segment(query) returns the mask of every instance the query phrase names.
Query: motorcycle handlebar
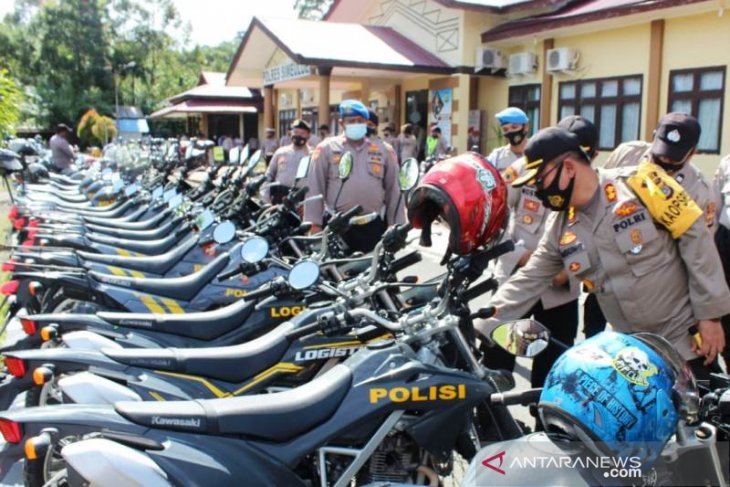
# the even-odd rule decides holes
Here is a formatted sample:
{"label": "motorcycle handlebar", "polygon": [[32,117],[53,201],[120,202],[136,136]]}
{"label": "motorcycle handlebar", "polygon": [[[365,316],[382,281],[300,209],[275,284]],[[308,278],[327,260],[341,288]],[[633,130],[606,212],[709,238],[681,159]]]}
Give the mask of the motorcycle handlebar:
{"label": "motorcycle handlebar", "polygon": [[466,301],[470,301],[474,299],[487,292],[496,290],[498,287],[498,283],[495,278],[491,278],[483,281],[476,285],[471,287],[465,292],[464,296]]}
{"label": "motorcycle handlebar", "polygon": [[308,186],[303,186],[303,187],[296,189],[293,193],[288,196],[288,202],[292,204],[297,204],[303,200],[304,196],[309,190]]}
{"label": "motorcycle handlebar", "polygon": [[490,394],[490,404],[519,405],[527,406],[538,402],[543,388],[535,388],[524,391],[505,392],[503,393]]}
{"label": "motorcycle handlebar", "polygon": [[390,267],[390,272],[396,273],[413,265],[421,261],[422,260],[422,256],[419,252],[415,251],[399,258],[393,261]]}

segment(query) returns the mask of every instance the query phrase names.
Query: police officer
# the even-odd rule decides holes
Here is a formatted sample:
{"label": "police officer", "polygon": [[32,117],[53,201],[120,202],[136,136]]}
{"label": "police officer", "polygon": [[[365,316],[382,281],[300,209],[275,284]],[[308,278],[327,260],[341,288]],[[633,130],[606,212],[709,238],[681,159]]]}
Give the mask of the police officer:
{"label": "police officer", "polygon": [[[495,270],[495,276],[501,284],[505,282],[517,269],[526,265],[544,232],[546,221],[551,211],[544,207],[536,196],[536,188],[526,185],[519,188],[509,188],[510,221],[506,236],[517,243],[515,250],[500,257]],[[552,279],[551,285],[532,308],[525,314],[525,318],[532,316],[550,330],[555,338],[566,345],[572,345],[577,334],[579,285],[575,279],[569,279],[566,269],[562,269]],[[581,116],[570,116],[561,121],[558,125],[577,135],[583,148],[593,159],[597,153],[595,149],[598,139],[598,134],[594,125]],[[555,344],[552,344],[532,361],[531,387],[541,387],[548,372],[563,350]],[[486,356],[485,363],[489,368],[514,370],[514,356],[495,347]],[[524,172],[525,158],[520,158],[504,171],[517,176]]]}
{"label": "police officer", "polygon": [[671,342],[700,378],[708,377],[709,367],[726,344],[719,318],[730,312],[730,292],[722,274],[719,258],[710,234],[706,229],[702,211],[677,182],[654,164],[610,170],[593,170],[577,136],[561,128],[554,127],[542,130],[525,147],[526,172],[512,183],[516,188],[531,182],[536,188],[536,195],[543,205],[556,212],[547,220],[545,233],[529,262],[495,292],[492,303],[497,309],[497,318],[477,323],[477,328],[486,335],[502,320],[516,319],[525,314],[549,287],[553,277],[562,269],[583,282],[590,291],[596,294],[602,309],[615,329],[622,332],[646,331],[659,334]]}
{"label": "police officer", "polygon": [[637,165],[645,161],[651,161],[660,166],[680,183],[705,213],[705,220],[708,228],[713,233],[716,229],[715,219],[716,203],[712,197],[710,185],[698,167],[692,163],[691,159],[695,152],[701,132],[701,127],[696,118],[688,114],[679,112],[674,112],[666,115],[661,119],[654,133],[654,137],[651,144],[644,141],[633,141],[620,144],[609,156],[603,168],[625,167]]}
{"label": "police officer", "polygon": [[[358,100],[345,100],[339,105],[340,123],[344,128],[344,133],[321,142],[313,152],[308,183],[310,197],[322,194],[324,199],[311,199],[305,206],[305,220],[313,223],[312,234],[321,231],[325,212],[332,214],[339,211],[345,211],[357,205],[362,205],[364,214],[375,212],[380,216],[373,221],[363,225],[354,225],[343,237],[352,251],[369,252],[380,239],[387,225],[405,223],[404,205],[401,198],[398,183],[399,166],[393,149],[381,141],[367,138],[368,109]],[[343,190],[339,191],[342,183],[338,175],[338,163],[345,152],[352,152],[354,159],[351,175]],[[334,202],[340,192],[336,207]]]}
{"label": "police officer", "polygon": [[528,139],[529,119],[523,110],[515,107],[508,107],[495,115],[501,127],[502,134],[507,139],[508,144],[493,150],[487,157],[488,161],[503,174],[506,182],[514,178],[514,174],[505,174],[505,170],[514,162],[521,157]]}
{"label": "police officer", "polygon": [[[718,229],[715,220],[716,204],[713,200],[709,184],[699,169],[690,161],[699,141],[701,130],[699,122],[693,116],[675,111],[666,115],[661,119],[654,133],[653,142],[650,144],[644,141],[633,141],[622,143],[610,154],[603,168],[627,167],[642,164],[646,161],[659,165],[683,187],[705,213],[705,222],[709,230],[713,233]],[[599,308],[595,307],[595,298],[590,297],[585,301],[584,316],[586,336],[591,336],[605,329],[606,320]]]}
{"label": "police officer", "polygon": [[[292,135],[290,144],[276,150],[270,162],[266,172],[266,180],[272,183],[277,182],[285,187],[277,190],[277,193],[283,194],[289,190],[294,184],[299,162],[304,157],[310,154],[308,143],[311,131],[310,127],[304,120],[295,120],[291,126]],[[262,199],[268,203],[278,203],[280,198],[275,197],[270,193],[271,184],[266,184],[262,191]],[[301,182],[302,186],[307,183]]]}
{"label": "police officer", "polygon": [[[723,265],[726,280],[730,285],[730,154],[722,159],[714,175],[712,183],[712,198],[717,210],[716,214],[717,224],[717,230],[715,236],[715,240],[720,257]],[[727,341],[730,336],[730,315],[724,315],[721,320]],[[726,348],[723,354],[726,370],[730,370],[730,351]]]}
{"label": "police officer", "polygon": [[263,142],[262,147],[265,156],[271,155],[278,149],[279,145],[278,141],[275,137],[275,128],[267,128],[265,132],[266,132],[266,136]]}

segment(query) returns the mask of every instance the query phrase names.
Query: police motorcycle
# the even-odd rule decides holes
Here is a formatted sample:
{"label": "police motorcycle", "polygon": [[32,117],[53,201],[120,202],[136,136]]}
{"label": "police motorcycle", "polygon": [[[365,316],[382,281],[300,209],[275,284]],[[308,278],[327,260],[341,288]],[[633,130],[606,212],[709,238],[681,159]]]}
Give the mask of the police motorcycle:
{"label": "police motorcycle", "polygon": [[[302,336],[318,332],[334,336],[354,328],[376,327],[380,333],[395,333],[399,339],[369,343],[344,362],[329,369],[304,386],[271,395],[165,403],[159,414],[152,404],[117,403],[114,408],[85,406],[32,409],[0,414],[0,424],[17,424],[18,439],[32,435],[38,465],[58,467],[60,456],[70,469],[57,473],[73,484],[76,474],[93,483],[101,480],[76,465],[102,461],[107,474],[121,475],[127,485],[157,485],[160,471],[169,484],[230,483],[247,479],[247,485],[271,484],[300,485],[316,481],[324,485],[349,485],[352,480],[363,485],[384,480],[408,483],[438,482],[439,476],[449,475],[454,467],[454,450],[464,457],[473,454],[478,431],[488,430],[495,438],[512,437],[519,428],[506,411],[499,407],[481,417],[474,410],[494,392],[513,386],[510,376],[482,369],[460,329],[461,318],[449,312],[451,297],[460,296],[470,287],[463,275],[464,260],[458,257],[451,265],[450,277],[445,281],[444,298],[421,310],[400,317],[396,323],[367,308],[343,309],[346,299],[320,316],[316,323],[291,330]],[[91,459],[84,447],[82,463],[64,449],[79,440],[92,441],[101,457]],[[132,458],[149,457],[144,464],[127,465],[117,456],[120,448],[131,448]],[[161,462],[156,468],[142,470],[137,478],[128,474],[151,460]],[[487,260],[498,252],[484,254],[473,262]],[[182,459],[194,447],[197,451],[194,458]],[[491,424],[473,425],[482,417]],[[41,481],[53,481],[41,470]],[[47,434],[45,447],[40,436]],[[34,465],[27,470],[38,472]]]}
{"label": "police motorcycle", "polygon": [[[41,339],[48,341],[51,336],[57,341],[63,337],[65,345],[74,348],[84,347],[101,348],[106,342],[97,345],[85,335],[80,339],[68,337],[67,332],[82,330],[96,331],[127,347],[190,346],[217,346],[231,344],[263,332],[260,318],[249,323],[246,318],[251,314],[251,307],[242,301],[209,313],[189,313],[183,316],[152,316],[148,314],[107,313],[89,314],[57,314],[35,315],[19,314],[19,318],[29,337],[16,345],[2,347],[4,352],[39,346]],[[384,238],[383,253],[378,255],[377,267],[371,270],[368,280],[394,281],[397,273],[421,259],[416,251],[396,258],[394,254],[405,246],[404,239],[409,227],[394,227]],[[272,263],[279,267],[286,267],[286,263],[273,258],[264,262],[259,262],[267,254],[268,242],[261,237],[247,240],[241,247],[241,265],[220,275],[218,280],[229,280],[236,274],[243,273],[242,282],[250,283]],[[331,247],[325,243],[315,257],[335,283],[364,271],[374,257],[344,258],[331,259],[326,250]],[[280,300],[264,308],[263,323],[267,322],[266,318],[286,318],[302,309],[301,303]],[[434,283],[402,294],[402,306],[418,306],[433,297]],[[324,230],[322,240],[337,240],[336,232],[329,227],[336,227],[343,232],[348,228],[345,223],[357,209],[335,215]],[[296,237],[289,237],[280,245],[291,244],[299,259],[304,257],[292,241]],[[404,184],[414,185],[417,179],[403,179]],[[300,164],[306,174],[307,159],[303,159]],[[381,291],[380,296],[390,304],[391,300]],[[245,322],[247,326],[237,330]],[[238,297],[246,296],[242,291]],[[406,172],[410,166],[403,166]]]}
{"label": "police motorcycle", "polygon": [[[730,375],[715,374],[702,385],[703,397],[688,366],[671,344],[661,337],[650,333],[623,334],[606,331],[569,348],[551,368],[543,388],[495,394],[489,399],[492,404],[523,405],[536,404],[546,431],[488,445],[475,456],[461,484],[468,487],[493,484],[517,486],[536,483],[535,465],[541,470],[539,483],[547,485],[729,485],[727,437],[730,433]],[[492,340],[507,351],[529,357],[547,346],[550,332],[533,320],[523,320],[517,328],[512,324],[501,325],[492,332]],[[513,333],[516,328],[522,329],[523,333]]]}

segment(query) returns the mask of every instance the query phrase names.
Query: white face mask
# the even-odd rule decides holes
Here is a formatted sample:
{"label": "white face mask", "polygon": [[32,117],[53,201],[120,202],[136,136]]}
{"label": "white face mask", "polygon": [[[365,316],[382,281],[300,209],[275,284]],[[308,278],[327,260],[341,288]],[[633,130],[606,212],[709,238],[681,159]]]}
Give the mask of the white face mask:
{"label": "white face mask", "polygon": [[345,125],[345,134],[348,139],[357,141],[358,140],[362,140],[365,136],[367,132],[367,123],[357,123],[355,124],[351,124]]}

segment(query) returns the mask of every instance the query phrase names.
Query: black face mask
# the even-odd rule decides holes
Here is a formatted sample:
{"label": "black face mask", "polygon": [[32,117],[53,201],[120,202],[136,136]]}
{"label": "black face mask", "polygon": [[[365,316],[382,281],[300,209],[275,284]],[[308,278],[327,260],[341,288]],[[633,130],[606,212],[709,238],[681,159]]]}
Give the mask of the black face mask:
{"label": "black face mask", "polygon": [[300,147],[306,144],[307,140],[305,137],[299,135],[295,135],[291,137],[293,144]]}
{"label": "black face mask", "polygon": [[515,146],[519,145],[525,138],[526,132],[524,128],[522,130],[505,133],[504,137],[508,139],[510,145]]}
{"label": "black face mask", "polygon": [[537,187],[536,196],[540,200],[544,207],[554,211],[563,211],[568,209],[570,205],[570,200],[574,189],[575,177],[571,179],[566,189],[560,189],[559,185],[563,168],[563,163],[561,162],[552,183],[546,188]]}
{"label": "black face mask", "polygon": [[670,174],[680,170],[685,166],[686,162],[678,163],[666,163],[659,160],[656,157],[652,156],[652,160],[655,164],[659,166],[666,172]]}

